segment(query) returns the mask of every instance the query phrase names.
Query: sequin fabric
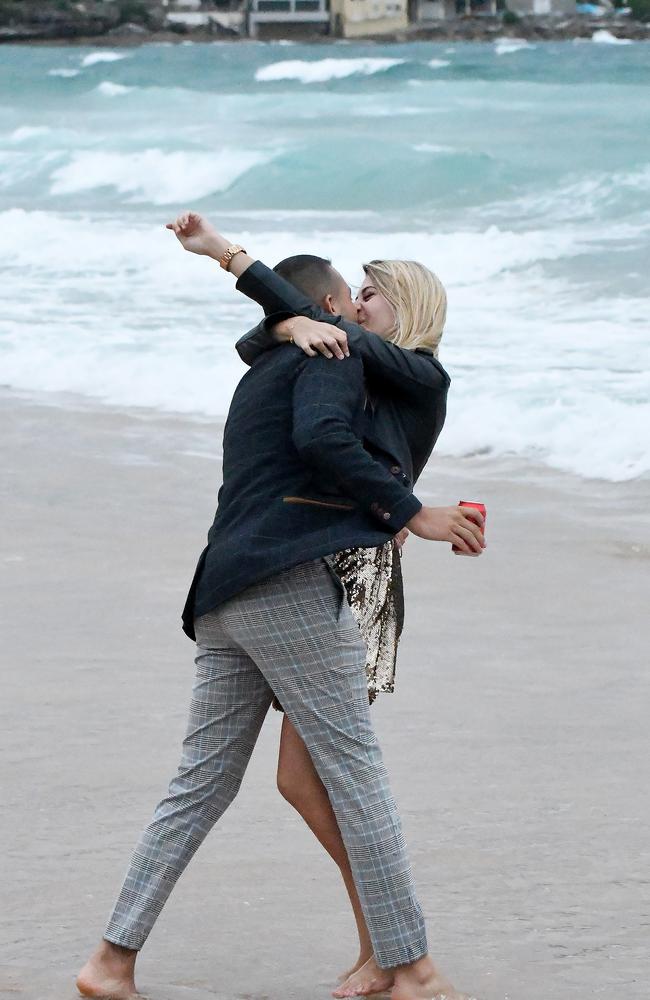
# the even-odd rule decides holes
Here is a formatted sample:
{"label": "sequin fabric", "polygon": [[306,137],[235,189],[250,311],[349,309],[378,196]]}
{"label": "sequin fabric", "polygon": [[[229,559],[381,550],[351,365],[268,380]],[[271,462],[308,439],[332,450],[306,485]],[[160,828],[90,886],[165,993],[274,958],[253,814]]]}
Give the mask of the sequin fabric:
{"label": "sequin fabric", "polygon": [[[342,582],[350,607],[367,647],[366,669],[369,699],[371,705],[379,692],[392,692],[394,688],[397,648],[404,621],[404,602],[400,552],[392,540],[379,547],[346,549],[327,557],[326,561]],[[273,707],[282,711],[280,703],[274,698]]]}

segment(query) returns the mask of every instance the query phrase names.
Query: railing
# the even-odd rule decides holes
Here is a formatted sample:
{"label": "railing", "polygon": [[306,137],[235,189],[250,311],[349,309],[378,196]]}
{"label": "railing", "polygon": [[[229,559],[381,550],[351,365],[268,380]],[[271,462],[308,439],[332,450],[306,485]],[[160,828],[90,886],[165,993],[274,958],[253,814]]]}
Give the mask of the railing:
{"label": "railing", "polygon": [[250,12],[255,14],[262,13],[266,14],[275,13],[287,15],[292,14],[311,13],[315,12],[323,14],[328,14],[329,10],[329,0],[250,0]]}

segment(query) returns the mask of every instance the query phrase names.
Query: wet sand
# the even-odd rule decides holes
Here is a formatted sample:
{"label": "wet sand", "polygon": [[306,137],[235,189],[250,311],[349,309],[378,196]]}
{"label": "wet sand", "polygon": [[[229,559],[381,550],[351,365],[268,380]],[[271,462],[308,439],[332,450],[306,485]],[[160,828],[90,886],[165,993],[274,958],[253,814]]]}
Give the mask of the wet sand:
{"label": "wet sand", "polygon": [[[410,539],[404,554],[408,614],[394,695],[381,696],[373,710],[403,821],[434,955],[456,983],[484,1000],[583,1000],[587,997],[646,998],[650,918],[648,765],[650,484],[600,484],[505,461],[433,460],[418,492],[432,504],[479,498],[488,505],[488,550],[479,561],[452,557],[447,546]],[[74,974],[100,936],[136,838],[175,768],[192,678],[193,646],[180,630],[179,612],[215,506],[222,429],[213,422],[96,407],[74,399],[31,399],[6,392],[0,394],[2,469],[2,698],[0,709],[3,772],[0,997],[40,1000],[74,998]],[[353,921],[334,866],[274,788],[280,718],[269,714],[239,797],[207,840],[170,899],[139,961],[139,987],[154,1000],[326,998],[338,972],[356,957]]]}

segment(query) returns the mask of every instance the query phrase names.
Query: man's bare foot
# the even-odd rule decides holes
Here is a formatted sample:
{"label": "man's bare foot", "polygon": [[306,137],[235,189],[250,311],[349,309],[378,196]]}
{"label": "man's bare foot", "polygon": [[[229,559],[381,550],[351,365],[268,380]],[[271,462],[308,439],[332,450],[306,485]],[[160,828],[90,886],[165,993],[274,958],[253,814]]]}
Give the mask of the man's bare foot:
{"label": "man's bare foot", "polygon": [[345,981],[332,993],[332,997],[339,998],[362,996],[368,996],[389,991],[393,985],[395,975],[390,971],[384,970],[379,967],[373,955],[363,964],[351,972]]}
{"label": "man's bare foot", "polygon": [[77,988],[82,995],[97,1000],[133,1000],[138,997],[134,979],[134,971],[137,952],[103,940],[100,945],[81,970],[76,981]]}
{"label": "man's bare foot", "polygon": [[400,966],[395,969],[395,983],[391,995],[391,1000],[476,1000],[458,991],[439,971],[427,955],[423,958],[407,966]]}

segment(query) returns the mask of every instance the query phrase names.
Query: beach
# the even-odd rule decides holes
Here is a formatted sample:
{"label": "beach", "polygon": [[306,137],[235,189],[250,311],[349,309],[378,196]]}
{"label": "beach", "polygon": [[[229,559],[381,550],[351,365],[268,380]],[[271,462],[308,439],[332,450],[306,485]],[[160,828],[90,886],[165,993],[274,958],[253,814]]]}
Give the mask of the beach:
{"label": "beach", "polygon": [[[647,996],[647,939],[650,920],[647,707],[649,492],[648,478],[619,483],[583,478],[510,458],[433,457],[416,491],[431,505],[480,499],[488,505],[487,550],[478,561],[454,557],[446,545],[409,538],[403,555],[408,615],[393,695],[382,695],[372,710],[401,813],[429,934],[431,953],[459,986],[485,1000]],[[193,645],[180,631],[180,610],[214,510],[220,474],[220,419],[101,404],[69,394],[3,391],[0,395],[3,533],[1,591],[3,614],[1,738],[4,773],[0,998],[74,998],[74,975],[100,937],[137,836],[175,769],[193,675]],[[337,871],[274,785],[280,718],[269,713],[238,798],[197,855],[173,894],[140,958],[139,986],[153,1000],[326,998],[338,974],[356,958],[354,926]]]}

